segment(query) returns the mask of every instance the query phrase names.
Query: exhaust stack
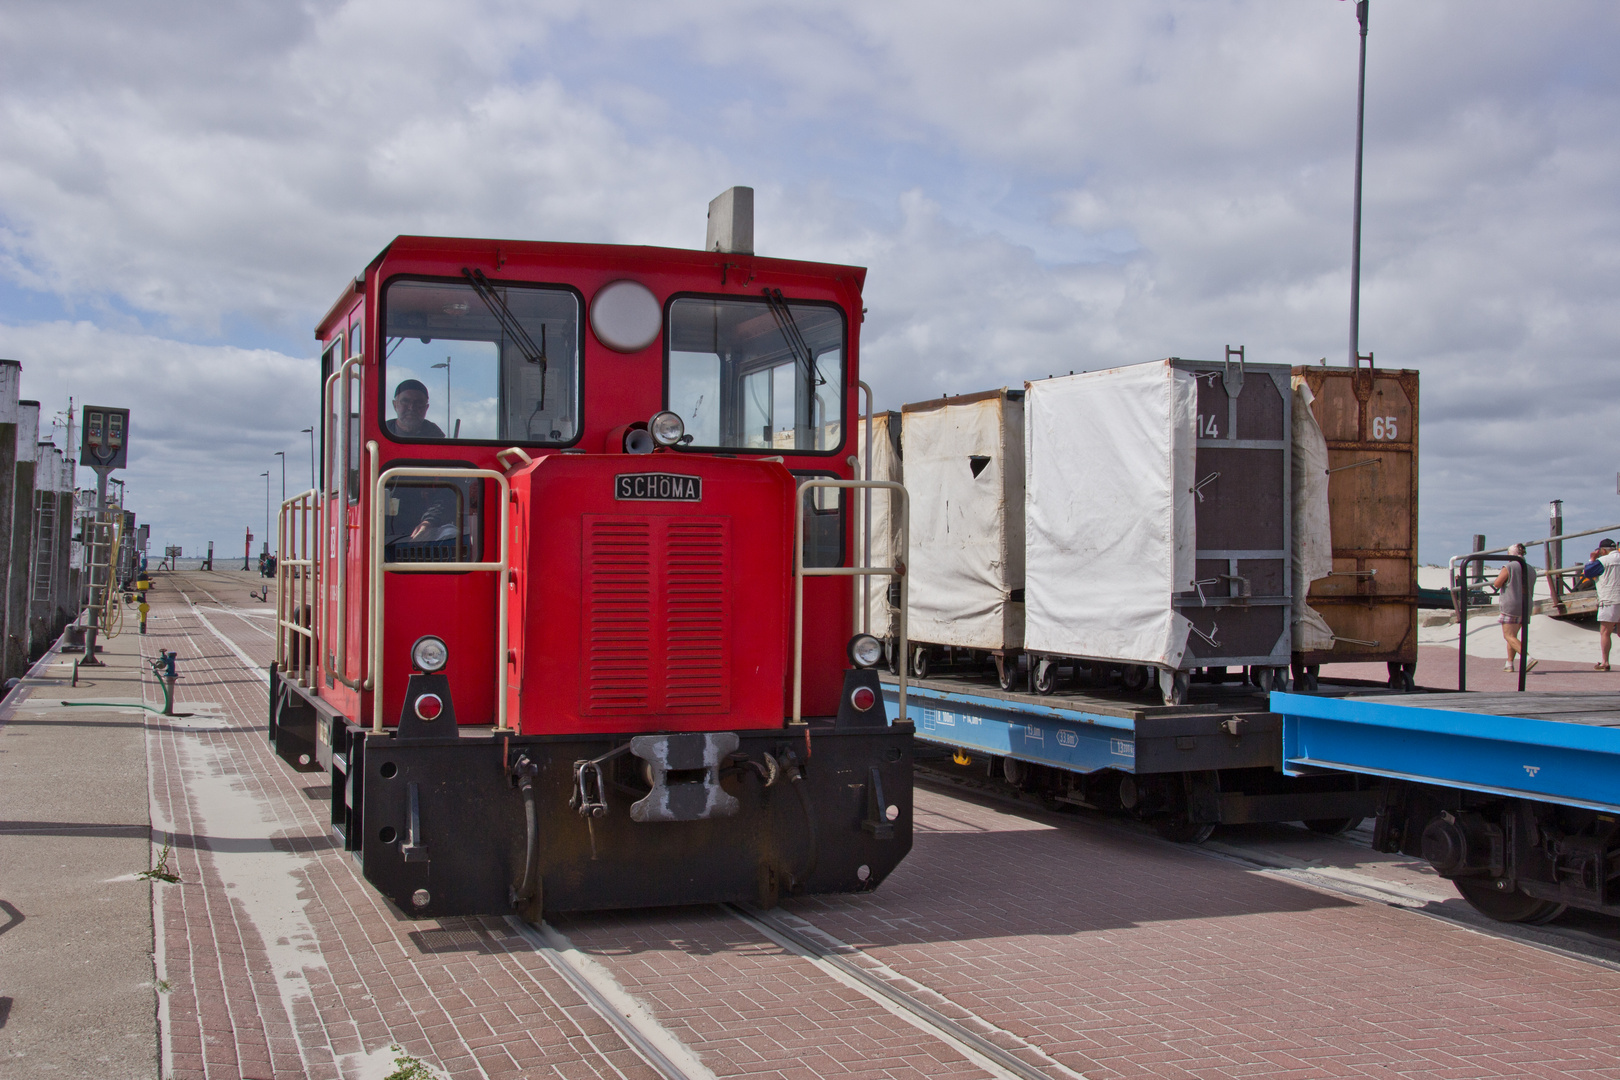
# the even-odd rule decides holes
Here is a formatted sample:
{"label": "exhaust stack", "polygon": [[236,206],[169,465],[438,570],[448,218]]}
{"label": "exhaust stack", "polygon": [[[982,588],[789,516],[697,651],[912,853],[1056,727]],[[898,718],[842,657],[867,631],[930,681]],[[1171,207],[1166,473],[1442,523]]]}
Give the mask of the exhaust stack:
{"label": "exhaust stack", "polygon": [[746,186],[736,186],[726,190],[709,203],[705,250],[738,254],[754,255],[754,189]]}

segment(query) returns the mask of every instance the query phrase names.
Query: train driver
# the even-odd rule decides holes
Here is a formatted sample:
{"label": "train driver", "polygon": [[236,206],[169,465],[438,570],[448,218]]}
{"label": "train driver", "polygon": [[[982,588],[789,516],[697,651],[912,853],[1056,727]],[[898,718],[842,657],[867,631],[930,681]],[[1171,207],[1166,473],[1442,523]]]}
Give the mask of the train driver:
{"label": "train driver", "polygon": [[387,420],[385,427],[390,435],[400,435],[410,438],[445,438],[445,433],[439,426],[426,418],[429,405],[429,395],[426,387],[420,380],[406,378],[397,385],[393,401],[396,419]]}
{"label": "train driver", "polygon": [[[389,531],[402,530],[405,535],[389,535],[386,542],[391,543],[401,539],[420,540],[439,540],[442,532],[454,535],[456,509],[454,493],[436,485],[401,485],[399,489],[399,508]],[[406,378],[397,385],[393,401],[396,418],[385,421],[388,434],[416,438],[445,438],[443,430],[425,417],[430,403],[427,388],[420,380]]]}

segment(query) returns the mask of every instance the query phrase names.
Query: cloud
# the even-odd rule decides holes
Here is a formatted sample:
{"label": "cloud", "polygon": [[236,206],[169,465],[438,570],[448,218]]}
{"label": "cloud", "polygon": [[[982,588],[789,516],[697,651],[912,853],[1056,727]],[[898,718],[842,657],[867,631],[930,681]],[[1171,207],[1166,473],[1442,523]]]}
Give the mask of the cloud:
{"label": "cloud", "polygon": [[[1357,39],[1352,4],[1166,0],[1143,3],[855,4],[406,3],[357,0],[283,5],[11,4],[1,29],[0,277],[20,300],[0,304],[0,348],[25,361],[25,394],[136,390],[160,361],[169,383],[145,393],[164,455],[131,478],[174,518],[252,511],[236,479],[274,449],[296,450],[317,392],[307,334],[337,290],[397,232],[696,246],[708,197],[734,182],[758,187],[761,252],[869,265],[863,363],[883,405],[1166,355],[1209,356],[1243,343],[1254,360],[1295,364],[1345,360]],[[1601,436],[1620,424],[1619,326],[1612,299],[1620,285],[1618,10],[1597,1],[1531,8],[1498,0],[1435,0],[1419,5],[1374,4],[1369,42],[1362,344],[1384,364],[1423,371],[1423,549],[1433,559],[1463,549],[1470,534],[1533,536],[1548,498],[1564,496],[1572,522],[1616,513],[1608,477],[1620,460]],[[30,323],[37,296],[51,296],[68,318]],[[171,417],[153,394],[189,403]]]}

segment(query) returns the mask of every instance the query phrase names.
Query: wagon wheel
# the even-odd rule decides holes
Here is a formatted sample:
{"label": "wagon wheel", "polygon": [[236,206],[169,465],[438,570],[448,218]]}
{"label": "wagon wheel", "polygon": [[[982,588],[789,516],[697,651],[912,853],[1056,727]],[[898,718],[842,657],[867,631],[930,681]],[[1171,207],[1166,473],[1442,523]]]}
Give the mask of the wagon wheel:
{"label": "wagon wheel", "polygon": [[998,684],[1001,690],[1009,692],[1015,689],[1018,667],[1018,657],[1015,653],[995,654]]}
{"label": "wagon wheel", "polygon": [[1302,823],[1312,832],[1328,836],[1338,836],[1353,830],[1363,822],[1364,818],[1359,816],[1351,817],[1306,820]]}
{"label": "wagon wheel", "polygon": [[1262,691],[1268,693],[1272,690],[1276,680],[1276,674],[1275,669],[1268,667],[1253,667],[1251,671],[1251,678],[1255,685]]}
{"label": "wagon wheel", "polygon": [[1127,665],[1122,669],[1121,678],[1121,684],[1125,689],[1133,691],[1142,691],[1148,687],[1151,677],[1150,669],[1141,665]]}
{"label": "wagon wheel", "polygon": [[1191,673],[1161,669],[1158,673],[1159,684],[1164,705],[1180,705],[1186,702],[1190,686]]}
{"label": "wagon wheel", "polygon": [[1455,879],[1453,883],[1466,901],[1478,911],[1496,920],[1540,925],[1555,919],[1566,910],[1567,905],[1530,896],[1521,890],[1504,891],[1497,889],[1490,881],[1471,879]]}
{"label": "wagon wheel", "polygon": [[1214,823],[1199,823],[1190,821],[1182,812],[1173,815],[1163,816],[1153,819],[1152,824],[1156,832],[1163,838],[1177,843],[1202,844],[1211,836],[1215,827]]}
{"label": "wagon wheel", "polygon": [[1056,665],[1050,658],[1042,657],[1036,661],[1031,673],[1031,683],[1032,689],[1035,693],[1044,695],[1053,693],[1056,685]]}
{"label": "wagon wheel", "polygon": [[911,667],[913,676],[919,679],[926,678],[929,668],[928,648],[924,645],[917,645],[912,650]]}

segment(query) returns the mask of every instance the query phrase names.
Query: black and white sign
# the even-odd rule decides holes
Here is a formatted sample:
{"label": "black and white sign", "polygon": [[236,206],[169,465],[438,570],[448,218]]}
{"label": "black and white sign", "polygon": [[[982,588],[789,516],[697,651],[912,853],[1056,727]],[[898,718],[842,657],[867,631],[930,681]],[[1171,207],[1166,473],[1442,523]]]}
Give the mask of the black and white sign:
{"label": "black and white sign", "polygon": [[659,473],[618,474],[615,481],[615,498],[621,500],[702,501],[701,478],[693,476]]}

